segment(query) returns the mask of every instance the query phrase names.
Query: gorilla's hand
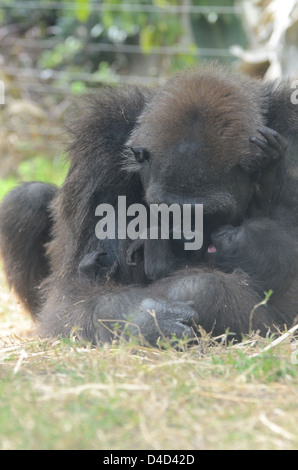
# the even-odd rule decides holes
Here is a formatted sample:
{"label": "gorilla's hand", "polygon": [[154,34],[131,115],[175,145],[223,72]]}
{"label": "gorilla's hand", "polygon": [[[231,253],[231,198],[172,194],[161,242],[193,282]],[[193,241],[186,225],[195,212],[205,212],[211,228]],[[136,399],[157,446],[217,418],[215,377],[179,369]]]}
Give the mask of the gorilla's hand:
{"label": "gorilla's hand", "polygon": [[106,250],[101,249],[88,253],[83,257],[78,266],[78,273],[82,280],[84,277],[90,281],[96,278],[103,277],[109,278],[113,279],[116,275],[119,267],[118,261],[114,262],[111,267],[106,267],[101,265],[101,258],[107,254]]}
{"label": "gorilla's hand", "polygon": [[165,276],[175,269],[176,261],[173,253],[172,253],[170,241],[166,239],[137,239],[130,244],[126,254],[126,263],[130,266],[137,266],[140,259],[140,252],[143,251],[142,255],[144,262],[144,270],[148,280],[153,281]]}
{"label": "gorilla's hand", "polygon": [[126,261],[127,265],[132,267],[136,267],[138,263],[137,255],[140,251],[144,249],[145,240],[141,239],[136,239],[135,241],[131,242],[131,243],[127,250],[126,255]]}
{"label": "gorilla's hand", "polygon": [[159,338],[172,340],[174,344],[176,339],[186,338],[190,340],[195,338],[195,321],[197,317],[196,311],[186,302],[170,302],[151,299],[147,298],[142,301],[140,310],[134,317],[132,321],[128,326],[129,333],[139,337],[154,346],[157,344]]}
{"label": "gorilla's hand", "polygon": [[265,167],[269,167],[273,164],[274,165],[284,157],[287,147],[287,143],[283,137],[279,133],[272,129],[265,126],[257,129],[259,133],[263,136],[265,140],[261,139],[256,136],[251,137],[250,141],[256,145],[262,152],[265,162]]}
{"label": "gorilla's hand", "polygon": [[258,184],[258,189],[254,197],[251,202],[248,212],[251,217],[266,216],[267,214],[275,192],[276,182],[276,173],[279,163],[285,158],[287,147],[287,143],[281,135],[274,130],[267,127],[258,128],[259,134],[265,139],[255,136],[250,139],[251,143],[255,144],[258,150],[257,153],[258,158],[257,161],[258,168],[256,168],[256,180]]}
{"label": "gorilla's hand", "polygon": [[80,274],[84,274],[89,276],[96,274],[98,270],[99,272],[100,266],[100,259],[101,257],[106,255],[108,253],[105,251],[100,249],[100,250],[93,251],[84,256],[80,262],[78,266],[78,270]]}

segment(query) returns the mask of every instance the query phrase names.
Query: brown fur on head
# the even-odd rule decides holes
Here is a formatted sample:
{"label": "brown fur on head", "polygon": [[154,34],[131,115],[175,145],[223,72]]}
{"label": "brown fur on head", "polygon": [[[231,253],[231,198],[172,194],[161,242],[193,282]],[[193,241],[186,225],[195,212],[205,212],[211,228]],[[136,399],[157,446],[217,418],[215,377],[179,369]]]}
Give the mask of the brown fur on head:
{"label": "brown fur on head", "polygon": [[218,172],[229,171],[242,158],[244,162],[251,154],[251,146],[249,142],[249,137],[255,134],[257,128],[263,124],[260,108],[255,105],[262,99],[252,100],[252,96],[260,94],[259,83],[235,74],[231,74],[222,67],[210,65],[204,67],[176,74],[160,89],[138,119],[138,125],[133,132],[130,141],[136,145],[146,148],[164,160],[170,159],[173,152],[178,152],[185,159],[195,152],[198,164],[207,170]]}
{"label": "brown fur on head", "polygon": [[141,114],[127,144],[134,149],[143,149],[147,159],[142,158],[132,169],[140,173],[145,190],[145,196],[148,203],[201,203],[205,204],[205,214],[212,214],[218,221],[222,212],[233,221],[245,210],[254,191],[253,174],[260,164],[260,158],[255,146],[250,142],[250,138],[257,133],[257,128],[264,124],[262,115],[261,96],[261,88],[259,82],[228,72],[225,68],[213,65],[178,73],[171,78],[160,88]]}

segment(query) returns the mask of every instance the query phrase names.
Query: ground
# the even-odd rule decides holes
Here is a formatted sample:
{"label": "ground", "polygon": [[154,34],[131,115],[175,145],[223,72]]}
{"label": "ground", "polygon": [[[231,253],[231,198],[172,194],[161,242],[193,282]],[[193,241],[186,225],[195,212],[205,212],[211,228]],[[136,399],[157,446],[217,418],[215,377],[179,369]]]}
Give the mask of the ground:
{"label": "ground", "polygon": [[21,308],[8,289],[1,272],[0,294],[0,449],[118,449],[122,450],[143,449],[151,450],[252,449],[298,449],[298,352],[298,342],[292,336],[286,337],[277,345],[270,339],[262,339],[257,336],[237,345],[227,345],[224,340],[215,343],[206,335],[201,345],[188,349],[182,346],[179,352],[169,347],[163,349],[152,349],[129,344],[107,346],[97,349],[67,339],[47,340],[39,338],[29,317]]}

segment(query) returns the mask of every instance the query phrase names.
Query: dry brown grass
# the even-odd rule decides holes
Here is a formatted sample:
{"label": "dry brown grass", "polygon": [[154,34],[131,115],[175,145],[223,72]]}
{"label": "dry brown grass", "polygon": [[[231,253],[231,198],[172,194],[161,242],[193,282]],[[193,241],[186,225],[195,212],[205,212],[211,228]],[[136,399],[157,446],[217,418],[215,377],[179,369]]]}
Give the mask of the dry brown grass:
{"label": "dry brown grass", "polygon": [[9,294],[7,289],[1,280],[0,312],[0,449],[183,449],[298,449],[298,443],[298,386],[298,372],[293,360],[296,342],[292,336],[285,337],[281,343],[271,346],[267,352],[262,353],[269,341],[256,337],[232,347],[212,342],[207,336],[199,347],[177,351],[170,348],[163,350],[146,348],[135,345],[114,345],[96,349],[67,340],[44,341],[34,334],[33,324]]}

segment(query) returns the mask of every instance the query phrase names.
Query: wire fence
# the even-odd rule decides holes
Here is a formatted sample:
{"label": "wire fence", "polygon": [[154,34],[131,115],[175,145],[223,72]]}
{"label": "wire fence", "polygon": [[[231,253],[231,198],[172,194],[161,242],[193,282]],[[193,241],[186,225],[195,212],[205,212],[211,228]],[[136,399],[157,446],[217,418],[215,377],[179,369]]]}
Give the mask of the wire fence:
{"label": "wire fence", "polygon": [[[60,149],[61,121],[65,111],[73,100],[73,91],[72,84],[83,82],[85,92],[102,82],[108,81],[137,83],[146,85],[162,79],[162,74],[155,77],[148,74],[144,65],[145,73],[135,72],[134,67],[127,66],[127,72],[99,75],[84,69],[84,63],[75,70],[60,70],[54,67],[39,67],[37,58],[46,51],[53,51],[61,42],[61,38],[51,37],[32,36],[25,34],[21,23],[15,24],[11,21],[0,25],[0,78],[5,84],[5,105],[0,105],[1,137],[9,135],[10,139],[18,142],[32,140],[33,149],[37,131],[44,140],[46,147]],[[146,53],[140,44],[129,44],[125,42],[99,42],[93,41],[85,42],[82,48],[83,54],[97,56],[98,60],[114,55],[114,57],[128,57],[127,62],[144,63],[155,58],[155,65],[166,58],[169,62],[180,56],[192,58],[195,63],[203,58],[224,60],[232,57],[228,47],[193,47],[185,39],[174,45],[153,45]],[[184,0],[181,5],[166,4],[161,7],[152,4],[132,3],[125,2],[116,4],[104,2],[88,2],[79,6],[88,9],[88,14],[109,12],[115,16],[115,23],[119,13],[141,13],[142,15],[165,14],[170,18],[176,15],[183,15],[182,21],[187,20],[189,24],[195,15],[204,15],[212,22],[224,15],[240,16],[242,9],[238,6],[195,6],[188,0]],[[78,2],[46,2],[28,1],[0,2],[0,11],[7,15],[20,14],[18,16],[57,11],[60,15],[64,12],[75,12],[78,7]],[[18,107],[10,106],[16,99],[33,102],[40,106],[42,112],[24,114],[22,119],[19,115]],[[15,147],[13,143],[3,150],[9,155]],[[0,153],[4,153],[0,143]],[[158,65],[154,69],[159,69]]]}
{"label": "wire fence", "polygon": [[[120,4],[100,3],[97,1],[92,1],[84,5],[92,12],[94,11],[99,12],[105,11],[120,12],[134,11],[132,12],[157,13],[165,12],[174,14],[181,13],[190,13],[209,14],[210,12],[214,12],[218,14],[228,14],[241,13],[242,11],[241,7],[236,5],[232,6],[223,6],[219,5],[215,6],[200,6],[192,5],[187,2],[182,5],[172,5],[165,3],[160,6],[137,3],[126,3],[124,2]],[[5,2],[0,2],[0,8],[8,8],[52,10],[74,10],[76,7],[74,2],[49,2],[31,1],[29,0],[25,2],[17,1],[9,3]],[[84,7],[83,3],[80,8]]]}

